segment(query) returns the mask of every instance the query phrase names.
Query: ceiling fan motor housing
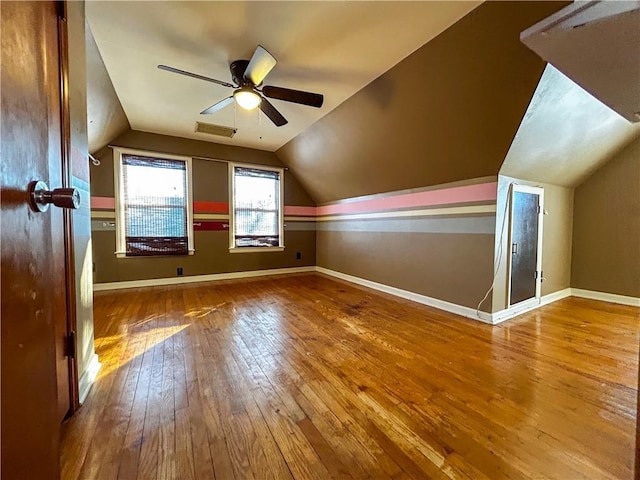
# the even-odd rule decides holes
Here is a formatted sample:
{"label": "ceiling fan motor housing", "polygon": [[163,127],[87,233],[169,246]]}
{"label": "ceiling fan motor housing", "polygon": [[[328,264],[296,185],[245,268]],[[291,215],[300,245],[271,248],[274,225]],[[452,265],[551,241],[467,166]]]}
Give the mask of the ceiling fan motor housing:
{"label": "ceiling fan motor housing", "polygon": [[233,81],[237,85],[241,87],[246,86],[253,86],[250,80],[244,78],[244,74],[249,63],[249,60],[236,60],[230,64],[230,69]]}
{"label": "ceiling fan motor housing", "polygon": [[276,64],[276,59],[263,47],[258,45],[250,60],[235,60],[230,65],[230,71],[234,84],[190,72],[165,65],[158,65],[159,69],[206,81],[230,88],[235,88],[232,95],[221,100],[202,111],[201,114],[212,114],[235,102],[241,107],[247,110],[251,110],[257,107],[269,118],[274,125],[280,127],[288,123],[285,117],[268,101],[266,97],[289,102],[320,108],[323,103],[323,96],[319,94],[274,86],[266,86],[258,90],[264,79]]}

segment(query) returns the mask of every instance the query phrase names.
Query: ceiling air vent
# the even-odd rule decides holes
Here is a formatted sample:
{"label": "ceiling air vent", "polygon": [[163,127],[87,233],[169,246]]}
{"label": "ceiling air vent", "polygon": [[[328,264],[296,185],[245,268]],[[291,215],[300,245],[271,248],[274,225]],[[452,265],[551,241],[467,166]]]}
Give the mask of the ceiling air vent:
{"label": "ceiling air vent", "polygon": [[205,134],[221,136],[231,138],[234,136],[237,131],[237,129],[219,125],[211,124],[200,122],[196,122],[195,128],[195,132]]}

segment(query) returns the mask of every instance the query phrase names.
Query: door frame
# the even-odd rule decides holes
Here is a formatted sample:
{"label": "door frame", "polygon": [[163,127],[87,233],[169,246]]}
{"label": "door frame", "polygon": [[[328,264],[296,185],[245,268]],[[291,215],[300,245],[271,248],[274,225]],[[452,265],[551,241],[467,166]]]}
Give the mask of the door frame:
{"label": "door frame", "polygon": [[507,308],[509,308],[530,302],[533,299],[527,299],[515,304],[511,304],[511,280],[512,250],[514,203],[514,197],[516,192],[528,193],[538,195],[539,199],[538,229],[536,269],[537,273],[536,280],[536,291],[534,299],[540,299],[541,295],[542,271],[543,237],[544,194],[544,188],[517,184],[512,184],[508,198],[509,206],[509,231],[507,249]]}
{"label": "door frame", "polygon": [[[71,416],[79,407],[79,383],[77,363],[77,337],[69,335],[77,331],[75,256],[74,251],[73,216],[73,210],[63,209],[63,223],[65,254],[66,312],[67,316],[67,338],[76,343],[68,346],[74,350],[68,353],[69,391],[69,410],[66,417]],[[58,39],[59,61],[60,91],[61,157],[62,172],[61,177],[64,188],[72,188],[71,159],[71,127],[69,89],[69,52],[67,14],[67,2],[57,1],[58,19]]]}

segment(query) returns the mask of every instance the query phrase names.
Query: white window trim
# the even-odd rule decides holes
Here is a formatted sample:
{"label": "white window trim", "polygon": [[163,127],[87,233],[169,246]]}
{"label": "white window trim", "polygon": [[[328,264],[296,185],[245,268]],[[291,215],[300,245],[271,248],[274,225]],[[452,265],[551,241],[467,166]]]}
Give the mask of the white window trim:
{"label": "white window trim", "polygon": [[[278,252],[284,251],[285,247],[284,242],[284,168],[268,166],[229,162],[228,167],[229,193],[229,253],[236,253]],[[279,220],[279,246],[269,247],[236,247],[234,243],[234,219],[235,215],[234,194],[234,170],[236,166],[242,168],[248,168],[275,172],[279,172],[280,177]]]}
{"label": "white window trim", "polygon": [[122,154],[128,154],[157,158],[184,161],[186,166],[187,186],[187,224],[188,246],[188,254],[193,255],[195,251],[194,246],[193,215],[192,170],[192,158],[189,157],[118,147],[113,148],[114,172],[114,188],[116,224],[116,248],[115,255],[119,258],[149,258],[153,256],[126,256],[125,229],[125,223],[124,206],[122,200],[124,197],[124,188],[121,179],[121,174]]}

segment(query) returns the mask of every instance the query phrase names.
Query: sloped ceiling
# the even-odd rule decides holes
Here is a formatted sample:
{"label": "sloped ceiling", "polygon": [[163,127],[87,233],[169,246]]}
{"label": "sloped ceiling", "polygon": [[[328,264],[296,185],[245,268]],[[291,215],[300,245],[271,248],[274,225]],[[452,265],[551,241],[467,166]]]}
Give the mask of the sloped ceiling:
{"label": "sloped ceiling", "polygon": [[568,2],[489,2],[483,4],[367,86],[275,152],[295,174],[318,203],[375,193],[420,187],[497,174],[529,103],[544,68],[544,62],[519,41],[520,32],[564,6]]}
{"label": "sloped ceiling", "polygon": [[[454,23],[478,5],[480,1],[456,2],[439,1],[419,2],[375,1],[194,1],[119,1],[113,2],[89,1],[86,7],[88,20],[112,82],[133,129],[200,140],[274,151],[401,60]],[[265,80],[264,84],[322,93],[325,97],[324,105],[319,109],[273,100],[274,104],[290,122],[279,129],[256,111],[247,112],[230,106],[212,115],[198,115],[207,107],[232,94],[232,89],[156,69],[158,64],[164,64],[224,81],[230,81],[229,65],[233,60],[249,58],[260,43],[277,58],[278,63]],[[196,120],[238,128],[237,133],[232,139],[193,132]]]}
{"label": "sloped ceiling", "polygon": [[87,101],[87,128],[89,152],[93,154],[105,146],[113,139],[130,128],[127,118],[114,89],[99,52],[89,25],[87,24],[85,28],[86,51]]}
{"label": "sloped ceiling", "polygon": [[640,135],[640,124],[633,124],[605,105],[549,64],[546,68],[500,171],[504,175],[521,179],[570,187],[578,185],[610,159],[614,154]]}
{"label": "sloped ceiling", "polygon": [[600,0],[598,1],[577,1],[522,33],[522,41],[545,60],[552,64],[587,91],[631,122],[640,122],[640,0],[613,1]]}

